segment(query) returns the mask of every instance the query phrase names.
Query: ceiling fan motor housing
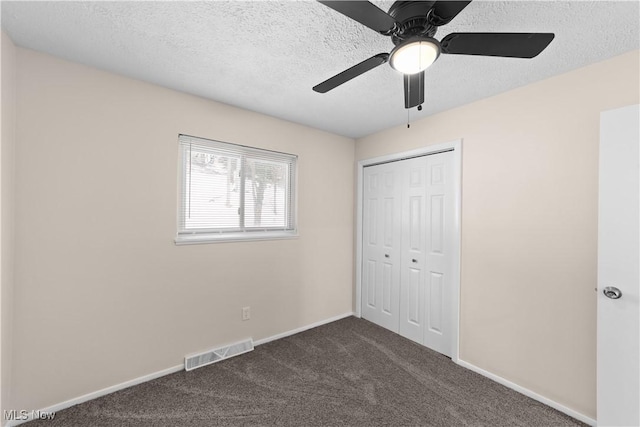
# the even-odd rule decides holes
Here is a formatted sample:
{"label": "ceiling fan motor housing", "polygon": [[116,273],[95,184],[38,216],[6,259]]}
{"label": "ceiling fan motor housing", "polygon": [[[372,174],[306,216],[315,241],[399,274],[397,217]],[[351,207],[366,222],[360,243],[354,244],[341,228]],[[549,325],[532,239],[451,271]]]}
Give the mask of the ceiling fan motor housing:
{"label": "ceiling fan motor housing", "polygon": [[431,24],[430,18],[431,10],[436,1],[396,1],[390,8],[388,13],[399,23],[390,34],[393,42],[396,46],[408,39],[418,37],[426,37],[433,38],[437,31],[437,27]]}

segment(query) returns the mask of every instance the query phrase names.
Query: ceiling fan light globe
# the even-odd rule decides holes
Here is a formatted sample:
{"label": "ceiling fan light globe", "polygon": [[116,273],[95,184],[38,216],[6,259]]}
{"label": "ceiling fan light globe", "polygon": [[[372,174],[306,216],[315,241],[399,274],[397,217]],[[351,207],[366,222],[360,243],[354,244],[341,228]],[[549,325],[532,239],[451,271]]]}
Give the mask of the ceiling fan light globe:
{"label": "ceiling fan light globe", "polygon": [[418,39],[411,39],[400,44],[391,52],[390,65],[396,70],[404,74],[413,74],[421,72],[433,64],[440,54],[440,46],[436,39],[429,38],[422,38]]}

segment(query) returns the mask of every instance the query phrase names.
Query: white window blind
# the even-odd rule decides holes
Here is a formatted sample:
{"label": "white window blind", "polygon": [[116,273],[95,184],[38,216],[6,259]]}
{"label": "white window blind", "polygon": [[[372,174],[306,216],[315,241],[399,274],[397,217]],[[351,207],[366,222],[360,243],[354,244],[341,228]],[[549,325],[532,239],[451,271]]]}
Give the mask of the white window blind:
{"label": "white window blind", "polygon": [[227,240],[282,238],[296,235],[295,194],[297,156],[293,155],[189,136],[179,134],[181,181],[178,234],[175,243],[198,243],[210,241]]}

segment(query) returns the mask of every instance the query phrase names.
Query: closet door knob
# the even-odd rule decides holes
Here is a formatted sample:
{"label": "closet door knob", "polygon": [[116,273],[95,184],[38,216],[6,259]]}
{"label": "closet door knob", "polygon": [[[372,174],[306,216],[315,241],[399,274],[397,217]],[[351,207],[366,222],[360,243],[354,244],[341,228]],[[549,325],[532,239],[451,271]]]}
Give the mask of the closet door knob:
{"label": "closet door knob", "polygon": [[416,259],[412,259],[413,264],[414,263],[417,263],[418,261]]}

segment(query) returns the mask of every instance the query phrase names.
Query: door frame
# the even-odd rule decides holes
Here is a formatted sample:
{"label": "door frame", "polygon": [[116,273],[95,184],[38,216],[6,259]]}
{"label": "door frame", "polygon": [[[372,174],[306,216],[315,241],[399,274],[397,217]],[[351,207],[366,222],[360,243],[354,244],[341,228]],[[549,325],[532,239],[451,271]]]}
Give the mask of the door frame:
{"label": "door frame", "polygon": [[449,142],[426,146],[416,149],[358,161],[357,166],[356,205],[356,267],[355,271],[356,285],[356,293],[355,316],[360,318],[362,310],[362,244],[363,232],[362,228],[363,202],[363,179],[364,167],[372,165],[432,154],[451,151],[453,156],[454,198],[453,229],[453,251],[452,302],[452,335],[454,340],[451,358],[453,362],[458,363],[459,357],[459,330],[460,308],[460,260],[461,226],[461,206],[462,138]]}

